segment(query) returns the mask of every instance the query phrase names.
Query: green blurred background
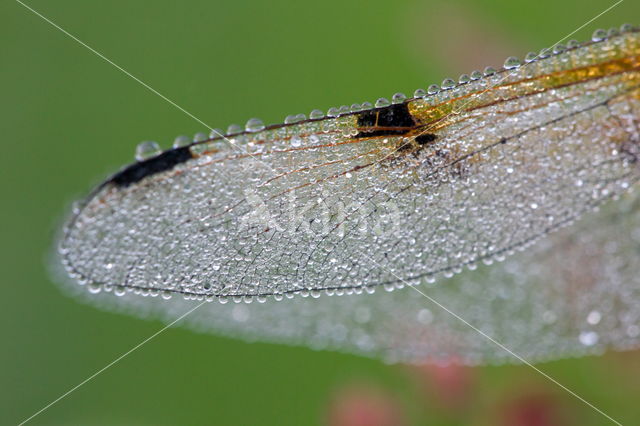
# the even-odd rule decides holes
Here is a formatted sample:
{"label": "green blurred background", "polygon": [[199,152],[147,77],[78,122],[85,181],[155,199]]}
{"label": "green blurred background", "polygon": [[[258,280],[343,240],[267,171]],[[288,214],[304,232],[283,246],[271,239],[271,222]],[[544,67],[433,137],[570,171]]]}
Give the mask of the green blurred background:
{"label": "green blurred background", "polygon": [[[207,123],[223,128],[255,116],[273,124],[290,114],[389,97],[397,90],[410,94],[414,89],[488,65],[500,65],[506,56],[550,46],[614,3],[594,0],[536,1],[365,1],[325,0],[320,2],[254,1],[105,1],[101,2],[29,0],[28,4]],[[45,261],[58,222],[67,205],[107,174],[133,159],[134,146],[141,140],[158,140],[166,148],[178,133],[193,134],[205,128],[12,0],[0,4],[0,130],[5,136],[1,153],[1,270],[0,325],[4,342],[0,357],[0,424],[20,422],[159,329],[163,324],[101,311],[65,297],[50,280]],[[266,425],[347,424],[344,419],[360,409],[391,423],[442,425],[469,424],[593,425],[608,424],[606,419],[525,365],[466,369],[415,369],[347,355],[279,345],[245,343],[173,327],[33,419],[32,424],[217,424]],[[640,352],[631,352],[541,364],[540,368],[624,424],[639,424]],[[617,26],[629,20],[638,25],[640,3],[627,0],[573,36],[585,40],[598,27]]]}

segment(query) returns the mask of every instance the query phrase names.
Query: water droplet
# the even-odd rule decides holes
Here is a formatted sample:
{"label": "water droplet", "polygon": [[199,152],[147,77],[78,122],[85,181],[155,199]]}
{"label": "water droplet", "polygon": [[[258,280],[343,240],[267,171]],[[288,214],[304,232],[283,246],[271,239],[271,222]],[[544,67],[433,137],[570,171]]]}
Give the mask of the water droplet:
{"label": "water droplet", "polygon": [[395,93],[392,97],[392,102],[393,104],[397,104],[401,103],[405,101],[407,97],[406,96],[404,93],[398,92],[399,93]]}
{"label": "water droplet", "polygon": [[566,46],[565,46],[562,44],[557,44],[557,45],[553,47],[553,54],[560,54],[566,51]]}
{"label": "water droplet", "polygon": [[135,156],[136,160],[141,161],[151,158],[157,155],[161,152],[160,148],[157,142],[151,141],[144,141],[137,145],[136,150]]}
{"label": "water droplet", "polygon": [[339,109],[335,107],[331,107],[327,112],[327,116],[330,117],[338,117],[340,114]]}
{"label": "water droplet", "polygon": [[614,37],[618,35],[619,35],[619,30],[616,28],[610,28],[607,32],[607,37]]}
{"label": "water droplet", "polygon": [[577,40],[573,39],[571,40],[569,40],[567,44],[567,49],[573,49],[577,48],[580,44]]}
{"label": "water droplet", "polygon": [[161,295],[162,299],[167,300],[171,299],[173,294],[172,293],[171,291],[165,290],[161,292]]}
{"label": "water droplet", "polygon": [[291,138],[290,144],[291,142],[291,146],[295,147],[299,147],[302,143],[302,139],[299,136],[295,135]]}
{"label": "water droplet", "polygon": [[484,75],[486,76],[490,76],[495,74],[496,72],[496,70],[492,67],[486,67],[484,70]]}
{"label": "water droplet", "polygon": [[427,90],[429,95],[437,94],[440,90],[440,86],[436,84],[433,84],[429,86]]}
{"label": "water droplet", "polygon": [[320,110],[319,109],[315,109],[310,112],[309,117],[312,119],[320,119],[324,117],[324,113]]}
{"label": "water droplet", "polygon": [[621,24],[620,30],[622,33],[626,33],[627,32],[633,31],[634,28],[632,24],[626,23],[622,25]]}
{"label": "water droplet", "polygon": [[256,118],[252,118],[247,121],[247,122],[245,126],[245,130],[248,132],[257,132],[262,130],[266,127],[265,126],[261,119]]}
{"label": "water droplet", "polygon": [[463,74],[459,77],[458,82],[460,84],[464,84],[468,83],[471,79],[469,75],[467,74]]}
{"label": "water droplet", "polygon": [[365,102],[361,104],[362,110],[368,110],[373,108],[373,104],[369,102]]}
{"label": "water droplet", "polygon": [[209,136],[211,139],[220,138],[224,137],[224,131],[221,129],[219,129],[215,128],[217,129],[212,129],[209,135]]}
{"label": "water droplet", "polygon": [[595,345],[598,341],[599,337],[597,333],[593,331],[585,331],[580,333],[579,338],[580,343],[581,343],[586,346],[591,346]]}
{"label": "water droplet", "polygon": [[518,68],[521,64],[521,62],[519,58],[512,56],[506,59],[503,65],[504,69],[513,69]]}
{"label": "water droplet", "polygon": [[640,334],[640,327],[632,324],[627,327],[626,332],[628,336],[633,338],[639,336]]}
{"label": "water droplet", "polygon": [[382,107],[386,107],[390,105],[390,103],[388,99],[384,98],[380,98],[375,102],[375,106],[378,108]]}
{"label": "water droplet", "polygon": [[456,83],[453,79],[447,78],[448,79],[444,79],[441,85],[442,90],[447,90],[452,88],[455,87]]}
{"label": "water droplet", "polygon": [[98,283],[93,282],[95,283],[90,283],[87,287],[88,291],[93,294],[96,294],[101,292],[102,290],[102,286]]}
{"label": "water droplet", "polygon": [[227,136],[239,133],[241,133],[243,130],[241,126],[236,124],[232,124],[228,126],[226,134]]}
{"label": "water droplet", "polygon": [[424,308],[419,311],[417,315],[417,320],[421,323],[425,325],[427,325],[431,323],[433,319],[433,315],[431,311],[428,309]]}
{"label": "water droplet", "polygon": [[421,98],[427,95],[427,94],[426,90],[420,88],[415,90],[413,95],[415,99],[416,98]]}
{"label": "water droplet", "polygon": [[179,135],[174,139],[173,146],[174,148],[178,148],[190,145],[191,144],[191,140],[188,136],[184,135]]}
{"label": "water droplet", "polygon": [[284,122],[286,124],[291,124],[297,122],[297,115],[289,115],[285,117]]}
{"label": "water droplet", "polygon": [[551,56],[552,51],[548,48],[545,48],[541,49],[539,54],[538,55],[538,59],[543,59],[548,57]]}
{"label": "water droplet", "polygon": [[208,135],[206,133],[202,132],[199,132],[195,134],[193,138],[193,142],[202,142],[208,139]]}
{"label": "water droplet", "polygon": [[471,74],[470,76],[471,80],[478,80],[482,78],[483,76],[482,72],[478,71],[479,70],[474,70]]}
{"label": "water droplet", "polygon": [[587,317],[587,322],[592,325],[595,325],[599,323],[601,319],[601,315],[599,311],[594,310],[589,313]]}
{"label": "water droplet", "polygon": [[592,41],[596,42],[604,40],[607,36],[607,34],[606,30],[602,29],[596,29],[592,35]]}
{"label": "water droplet", "polygon": [[533,62],[538,59],[538,54],[535,52],[529,52],[525,57],[525,62],[528,63]]}
{"label": "water droplet", "polygon": [[351,105],[350,110],[352,112],[357,112],[362,110],[362,106],[359,104],[355,103]]}

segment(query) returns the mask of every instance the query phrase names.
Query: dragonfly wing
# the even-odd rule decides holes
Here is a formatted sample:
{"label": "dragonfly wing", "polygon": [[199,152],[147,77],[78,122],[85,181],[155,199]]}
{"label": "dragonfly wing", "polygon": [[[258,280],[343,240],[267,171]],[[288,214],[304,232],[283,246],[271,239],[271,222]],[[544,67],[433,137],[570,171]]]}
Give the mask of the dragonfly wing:
{"label": "dragonfly wing", "polygon": [[238,153],[230,147],[202,155],[128,185],[122,184],[122,173],[106,183],[74,216],[61,245],[68,268],[86,281],[131,288],[217,296],[252,296],[369,287],[459,271],[465,265],[513,251],[570,222],[612,196],[623,192],[638,178],[634,152],[637,135],[626,128],[640,115],[637,92],[614,78],[597,82],[598,88],[588,97],[576,96],[589,88],[588,84],[559,89],[551,96],[514,99],[508,103],[477,108],[454,117],[448,125],[435,130],[428,144],[418,145],[416,135],[360,137],[354,116],[290,130],[290,136],[255,135],[242,147],[257,147],[253,153]]}

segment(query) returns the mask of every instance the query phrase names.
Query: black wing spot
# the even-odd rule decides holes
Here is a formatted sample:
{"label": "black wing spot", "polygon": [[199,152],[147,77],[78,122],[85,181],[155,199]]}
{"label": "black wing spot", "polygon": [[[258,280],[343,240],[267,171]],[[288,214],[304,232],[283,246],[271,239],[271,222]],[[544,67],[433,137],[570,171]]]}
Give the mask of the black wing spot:
{"label": "black wing spot", "polygon": [[141,180],[146,177],[158,173],[172,169],[176,165],[187,161],[193,157],[188,147],[179,147],[181,148],[172,149],[164,152],[155,157],[130,165],[113,176],[110,181],[118,187],[126,187]]}
{"label": "black wing spot", "polygon": [[[407,103],[395,104],[386,107],[363,112],[358,115],[357,122],[357,126],[361,128],[365,128],[365,130],[360,132],[356,137],[365,137],[391,135],[401,135],[409,132],[411,128],[415,127],[416,123],[408,109]],[[372,129],[366,132],[367,127]]]}
{"label": "black wing spot", "polygon": [[437,139],[437,135],[430,133],[424,133],[426,134],[421,134],[415,137],[415,141],[420,145],[424,145],[434,141]]}

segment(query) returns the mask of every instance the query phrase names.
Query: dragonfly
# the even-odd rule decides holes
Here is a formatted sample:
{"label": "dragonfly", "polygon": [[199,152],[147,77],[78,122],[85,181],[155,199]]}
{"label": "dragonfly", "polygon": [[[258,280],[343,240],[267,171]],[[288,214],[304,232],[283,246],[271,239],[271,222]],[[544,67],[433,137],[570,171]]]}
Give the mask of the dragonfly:
{"label": "dragonfly", "polygon": [[511,362],[510,355],[411,289],[419,287],[445,307],[531,361],[640,347],[640,283],[633,268],[640,245],[637,186],[640,148],[640,29],[626,24],[618,29],[596,31],[589,42],[574,41],[527,55],[523,62],[511,56],[498,71],[490,67],[416,91],[412,97],[396,94],[392,98],[287,117],[282,124],[266,126],[255,118],[242,127],[177,139],[172,148],[161,152],[154,142],[138,145],[136,161],[105,180],[71,210],[58,238],[57,259],[65,286],[90,303],[172,321],[195,304],[210,301],[184,319],[190,327],[252,340],[273,341],[351,352],[395,362],[421,363],[454,360],[467,364]]}

